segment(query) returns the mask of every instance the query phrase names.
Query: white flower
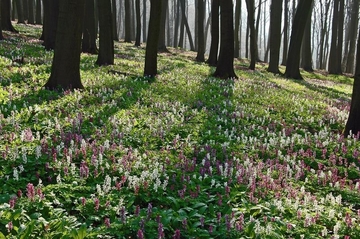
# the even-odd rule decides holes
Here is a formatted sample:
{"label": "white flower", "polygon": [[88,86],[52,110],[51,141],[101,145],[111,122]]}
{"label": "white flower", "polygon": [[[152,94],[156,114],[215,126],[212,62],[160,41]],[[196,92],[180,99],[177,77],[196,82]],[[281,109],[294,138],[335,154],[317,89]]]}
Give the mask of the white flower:
{"label": "white flower", "polygon": [[16,181],[20,180],[19,179],[18,171],[16,167],[15,167],[13,171],[13,176]]}

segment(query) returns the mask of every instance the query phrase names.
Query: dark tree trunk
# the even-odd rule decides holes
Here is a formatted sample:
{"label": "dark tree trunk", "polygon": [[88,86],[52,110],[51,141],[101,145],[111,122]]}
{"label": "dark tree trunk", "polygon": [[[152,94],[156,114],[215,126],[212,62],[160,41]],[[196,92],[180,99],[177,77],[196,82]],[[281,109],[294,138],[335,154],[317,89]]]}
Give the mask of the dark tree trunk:
{"label": "dark tree trunk", "polygon": [[330,74],[337,74],[337,52],[338,54],[337,48],[338,38],[338,34],[339,28],[338,30],[339,23],[338,25],[339,19],[339,10],[340,0],[334,0],[333,12],[332,31],[331,40],[330,53],[329,57],[328,70]]}
{"label": "dark tree trunk", "polygon": [[[254,15],[255,33],[256,44],[255,53],[255,59],[256,61],[260,61],[259,57],[258,48],[258,47],[259,31],[260,17],[261,13],[262,1],[259,1],[258,4],[257,9],[258,7],[257,13],[257,17],[255,22],[255,6],[254,9]],[[254,4],[255,0],[249,0],[253,2],[252,4]],[[251,32],[251,27],[250,30]]]}
{"label": "dark tree trunk", "polygon": [[281,27],[282,5],[282,0],[272,0],[270,10],[271,10],[270,15],[270,40],[269,38],[270,44],[270,59],[269,64],[268,71],[276,74],[280,73],[279,68],[280,45],[281,43]]}
{"label": "dark tree trunk", "polygon": [[309,72],[313,72],[312,61],[311,41],[311,14],[312,16],[311,12],[313,11],[310,11],[307,21],[306,26],[304,32],[303,40],[302,45],[301,64],[301,66],[304,70]]}
{"label": "dark tree trunk", "polygon": [[36,0],[36,13],[35,18],[36,24],[42,24],[42,17],[41,12],[42,14],[41,0]]}
{"label": "dark tree trunk", "polygon": [[114,64],[114,46],[113,35],[111,7],[111,0],[99,0],[97,5],[99,10],[99,52],[96,64],[100,66],[105,65],[110,65]]}
{"label": "dark tree trunk", "polygon": [[336,73],[338,74],[342,74],[342,64],[343,40],[344,19],[344,0],[340,0],[339,7],[339,12],[338,31],[338,37],[337,48],[336,69]]}
{"label": "dark tree trunk", "polygon": [[25,21],[27,21],[29,16],[28,1],[29,0],[23,0],[23,12]]}
{"label": "dark tree trunk", "polygon": [[353,73],[354,71],[355,51],[356,42],[357,34],[357,29],[359,21],[358,17],[360,0],[353,0],[351,10],[349,35],[348,37],[349,41],[349,47],[346,61],[346,65],[345,72],[349,73]]}
{"label": "dark tree trunk", "polygon": [[46,50],[50,50],[55,49],[55,42],[56,38],[58,21],[59,9],[59,1],[61,0],[45,0],[43,1],[44,5],[44,25],[43,29],[44,33],[44,41],[43,45],[44,45]]}
{"label": "dark tree trunk", "polygon": [[14,32],[18,32],[13,26],[11,22],[11,1],[9,0],[1,0],[1,19],[2,30]]}
{"label": "dark tree trunk", "polygon": [[166,45],[166,30],[165,32],[166,26],[166,14],[168,6],[168,0],[161,0],[162,4],[162,8],[161,6],[162,11],[160,17],[160,29],[158,43],[158,52],[168,52]]}
{"label": "dark tree trunk", "polygon": [[283,48],[282,61],[281,65],[286,65],[287,60],[288,46],[288,27],[289,21],[288,10],[288,1],[290,0],[284,0],[284,19],[283,36]]}
{"label": "dark tree trunk", "polygon": [[211,42],[209,56],[207,63],[211,66],[216,66],[217,64],[218,57],[219,37],[219,1],[221,0],[212,0],[211,13]]}
{"label": "dark tree trunk", "polygon": [[61,0],[59,14],[59,22],[57,30],[56,44],[50,77],[44,87],[53,90],[60,88],[64,89],[83,88],[80,77],[80,61],[82,26],[85,0]]}
{"label": "dark tree trunk", "polygon": [[118,33],[117,29],[117,25],[116,21],[117,17],[117,13],[116,0],[112,0],[112,18],[113,34],[113,40],[118,41],[119,41]]}
{"label": "dark tree trunk", "polygon": [[237,78],[236,74],[235,74],[233,65],[234,59],[234,40],[233,17],[233,5],[232,0],[220,0],[221,22],[221,40],[219,57],[216,70],[213,76],[225,79],[232,78]]}
{"label": "dark tree trunk", "polygon": [[98,52],[96,44],[96,39],[95,28],[97,25],[95,22],[95,4],[94,0],[85,0],[85,11],[84,18],[83,31],[82,48],[82,52],[93,54],[97,54]]}
{"label": "dark tree trunk", "polygon": [[0,40],[1,40],[5,39],[3,38],[1,22],[1,13],[2,5],[2,1],[0,1]]}
{"label": "dark tree trunk", "polygon": [[125,42],[130,43],[131,43],[131,8],[130,1],[132,0],[125,0]]}
{"label": "dark tree trunk", "polygon": [[254,24],[255,24],[254,11],[254,1],[252,0],[246,0],[247,9],[248,15],[248,23],[250,31],[250,50],[251,60],[250,64],[249,69],[254,70],[255,70],[255,66],[257,59],[257,45],[256,32]]}
{"label": "dark tree trunk", "polygon": [[[185,20],[182,16],[182,12],[181,14],[181,16],[180,31],[179,42],[177,46],[181,48],[185,47],[184,46],[184,42],[185,26]],[[180,2],[185,0],[178,0],[178,4],[180,8],[181,12],[182,11],[181,9],[181,5],[182,3]]]}
{"label": "dark tree trunk", "polygon": [[147,17],[146,19],[147,11],[146,4],[147,0],[143,0],[143,42],[146,42],[147,38]]}
{"label": "dark tree trunk", "polygon": [[175,18],[174,33],[173,47],[177,47],[178,38],[180,22],[180,5],[178,0],[174,0],[174,5],[175,11],[174,9],[175,14]]}
{"label": "dark tree trunk", "polygon": [[360,75],[360,32],[358,36],[358,38],[356,60],[356,64],[355,71],[353,88],[349,116],[346,124],[344,132],[344,136],[347,136],[351,134],[349,133],[359,136],[360,128]]}
{"label": "dark tree trunk", "polygon": [[141,17],[140,12],[141,14],[140,9],[140,0],[136,0],[136,35],[135,46],[140,46],[141,42]]}
{"label": "dark tree trunk", "polygon": [[16,7],[18,19],[18,23],[17,21],[18,24],[23,24],[25,23],[24,19],[23,10],[23,5],[22,7],[23,3],[22,5],[23,1],[21,0],[15,0]]}
{"label": "dark tree trunk", "polygon": [[240,41],[239,36],[240,28],[241,10],[241,0],[236,0],[235,13],[235,22],[234,39],[234,56],[235,58],[239,58],[240,48]]}
{"label": "dark tree trunk", "polygon": [[191,51],[195,51],[195,48],[191,33],[190,29],[186,15],[186,7],[185,2],[186,1],[182,0],[181,3],[182,19],[188,36],[190,45],[190,49]]}
{"label": "dark tree trunk", "polygon": [[34,8],[34,0],[28,0],[28,24],[35,24]]}
{"label": "dark tree trunk", "polygon": [[310,13],[313,0],[300,0],[297,6],[297,10],[296,11],[292,29],[289,49],[286,68],[285,75],[288,78],[298,79],[302,79],[299,68],[300,58],[300,52],[305,28],[307,21],[304,21],[304,19],[308,19],[308,16]]}
{"label": "dark tree trunk", "polygon": [[[325,7],[324,9],[321,7],[320,8],[320,22],[321,26],[320,33],[320,37],[319,56],[319,68],[321,69],[325,69],[325,63],[324,65],[325,59],[325,46],[326,42],[325,39],[328,34],[327,27],[328,22],[327,17],[329,12],[330,6],[331,1],[326,1],[326,3],[324,3]],[[322,0],[320,0],[320,6],[321,6],[323,5]],[[325,10],[324,12],[322,11]]]}
{"label": "dark tree trunk", "polygon": [[157,74],[157,52],[158,42],[160,30],[160,21],[161,9],[162,5],[161,0],[150,0],[150,14],[148,34],[147,41],[145,57],[145,59],[144,76],[151,77],[155,77]]}
{"label": "dark tree trunk", "polygon": [[197,26],[198,34],[198,48],[197,53],[196,60],[200,62],[204,62],[205,60],[204,53],[205,55],[204,29],[205,8],[205,1],[203,0],[198,0],[198,5],[197,3],[198,10],[197,8],[198,16],[198,28]]}

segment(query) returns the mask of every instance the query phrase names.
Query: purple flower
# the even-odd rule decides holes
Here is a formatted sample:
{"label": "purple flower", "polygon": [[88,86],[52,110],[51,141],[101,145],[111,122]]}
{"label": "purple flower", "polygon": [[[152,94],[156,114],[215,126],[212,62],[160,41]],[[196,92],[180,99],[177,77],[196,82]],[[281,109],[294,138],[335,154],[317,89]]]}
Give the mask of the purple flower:
{"label": "purple flower", "polygon": [[137,232],[137,238],[139,239],[143,239],[144,237],[143,232],[140,228]]}
{"label": "purple flower", "polygon": [[99,210],[100,203],[98,198],[95,198],[94,200],[94,204],[95,204],[94,208],[96,212]]}
{"label": "purple flower", "polygon": [[107,228],[110,228],[110,219],[106,217],[104,220],[104,223]]}
{"label": "purple flower", "polygon": [[180,231],[178,228],[175,232],[174,236],[173,234],[173,239],[180,239],[180,234],[181,236]]}
{"label": "purple flower", "polygon": [[35,195],[35,189],[33,185],[34,184],[28,183],[27,186],[26,191],[27,189],[27,197],[32,201],[34,201]]}
{"label": "purple flower", "polygon": [[164,224],[160,223],[158,225],[158,239],[166,238],[165,237],[164,232],[163,225]]}

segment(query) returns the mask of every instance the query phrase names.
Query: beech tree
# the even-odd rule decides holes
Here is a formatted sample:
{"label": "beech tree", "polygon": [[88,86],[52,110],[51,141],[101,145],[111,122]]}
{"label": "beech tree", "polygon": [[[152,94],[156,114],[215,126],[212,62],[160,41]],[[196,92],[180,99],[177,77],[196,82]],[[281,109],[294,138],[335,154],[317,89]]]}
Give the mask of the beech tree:
{"label": "beech tree", "polygon": [[18,32],[13,26],[11,22],[11,16],[10,18],[11,8],[11,1],[9,0],[1,0],[1,15],[2,21],[1,19],[2,30],[14,32]]}
{"label": "beech tree", "polygon": [[59,10],[59,1],[61,0],[44,0],[43,3],[44,14],[43,35],[43,40],[44,40],[43,44],[46,50],[51,50],[55,48],[56,37],[57,31],[58,20]]}
{"label": "beech tree", "polygon": [[157,54],[158,42],[160,30],[160,23],[161,9],[162,5],[161,0],[150,0],[150,15],[148,33],[146,48],[145,59],[144,76],[151,77],[155,77],[157,74]]}
{"label": "beech tree", "polygon": [[51,90],[62,89],[66,89],[83,88],[80,77],[80,64],[81,42],[82,29],[85,1],[86,0],[61,0],[59,7],[59,23],[57,27],[56,40],[50,78],[44,87]]}
{"label": "beech tree", "polygon": [[280,53],[281,35],[281,26],[282,4],[282,0],[272,0],[270,10],[270,59],[269,64],[268,71],[276,74],[280,73],[279,68],[279,57]]}
{"label": "beech tree", "polygon": [[140,0],[136,0],[135,4],[136,8],[136,35],[135,46],[140,46],[141,36],[141,23],[140,6]]}
{"label": "beech tree", "polygon": [[211,42],[209,56],[207,62],[210,66],[215,66],[217,65],[218,57],[219,37],[219,8],[220,4],[219,1],[221,0],[212,0],[211,11]]}
{"label": "beech tree", "polygon": [[229,78],[237,78],[236,74],[235,74],[233,65],[234,59],[234,38],[233,15],[233,5],[232,0],[220,0],[221,22],[221,27],[220,50],[219,57],[216,70],[213,76],[226,79]]}
{"label": "beech tree", "polygon": [[293,23],[293,27],[292,27],[290,43],[287,60],[285,75],[288,78],[299,79],[303,79],[300,73],[299,64],[300,66],[300,53],[305,27],[307,23],[308,16],[310,13],[313,0],[299,0]]}
{"label": "beech tree", "polygon": [[1,5],[1,0],[0,3],[0,40],[3,40],[2,28],[1,23],[1,10],[2,6]]}
{"label": "beech tree", "polygon": [[198,36],[197,40],[198,40],[197,46],[198,48],[197,53],[196,60],[200,62],[204,62],[205,60],[204,53],[205,55],[204,29],[205,8],[205,4],[204,0],[198,0],[197,8],[198,16],[198,26],[197,28],[198,32]]}
{"label": "beech tree", "polygon": [[85,11],[83,29],[82,49],[82,53],[83,52],[94,54],[98,53],[98,50],[96,44],[96,32],[95,28],[97,24],[96,25],[95,18],[95,4],[94,0],[86,0],[85,7]]}
{"label": "beech tree", "polygon": [[351,101],[350,110],[347,122],[345,127],[344,134],[346,136],[347,136],[351,133],[352,134],[358,135],[360,132],[360,79],[360,33],[359,31],[357,46],[356,63],[354,79],[352,95]]}
{"label": "beech tree", "polygon": [[112,23],[111,4],[111,0],[98,0],[97,4],[99,11],[99,50],[98,57],[96,63],[98,65],[110,65],[114,64],[114,49],[113,32]]}
{"label": "beech tree", "polygon": [[257,43],[256,34],[255,23],[255,19],[254,12],[255,14],[254,0],[246,0],[247,9],[248,15],[248,24],[250,32],[250,50],[251,60],[250,64],[249,69],[254,70],[257,58]]}

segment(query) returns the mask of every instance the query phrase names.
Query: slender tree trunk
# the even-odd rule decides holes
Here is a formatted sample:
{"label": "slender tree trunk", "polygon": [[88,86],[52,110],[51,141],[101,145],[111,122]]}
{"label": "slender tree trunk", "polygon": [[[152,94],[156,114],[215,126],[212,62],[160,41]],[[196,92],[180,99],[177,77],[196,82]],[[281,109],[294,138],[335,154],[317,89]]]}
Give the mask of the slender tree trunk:
{"label": "slender tree trunk", "polygon": [[303,79],[300,73],[299,67],[300,59],[300,53],[302,42],[303,37],[306,24],[307,21],[302,20],[304,19],[308,19],[308,16],[310,13],[313,0],[299,0],[296,11],[292,29],[289,49],[285,75],[288,78],[299,79]]}
{"label": "slender tree trunk", "polygon": [[99,10],[99,52],[96,64],[100,66],[105,65],[110,65],[114,64],[114,48],[113,33],[111,7],[111,0],[99,0],[97,5]]}
{"label": "slender tree trunk", "polygon": [[349,73],[353,73],[354,71],[355,52],[356,44],[357,32],[357,28],[359,21],[358,17],[359,9],[359,5],[360,1],[358,0],[353,0],[351,10],[351,14],[349,35],[349,48],[347,57],[346,61],[346,65],[345,72]]}
{"label": "slender tree trunk", "polygon": [[[325,51],[325,39],[328,33],[327,28],[327,18],[329,11],[331,2],[329,1],[323,4],[322,1],[323,0],[320,0],[320,19],[321,23],[320,36],[320,44],[319,55],[320,69],[325,69],[324,59]],[[323,10],[322,6],[325,5],[325,7]]]}
{"label": "slender tree trunk", "polygon": [[130,43],[131,43],[131,8],[130,1],[132,0],[125,0],[125,42]]}
{"label": "slender tree trunk", "polygon": [[219,21],[219,8],[220,0],[212,0],[211,13],[211,41],[209,57],[207,61],[207,63],[211,66],[216,66],[217,64],[218,55],[219,39],[219,30],[220,26]]}
{"label": "slender tree trunk", "polygon": [[168,0],[161,0],[162,2],[162,10],[160,18],[160,30],[158,42],[158,52],[168,52],[166,45],[166,36],[165,32],[166,28],[166,14],[168,6]]}
{"label": "slender tree trunk", "polygon": [[157,49],[160,30],[160,20],[162,20],[158,17],[161,15],[161,9],[162,5],[161,0],[150,0],[150,14],[149,25],[146,49],[145,58],[144,76],[151,77],[155,77],[157,74]]}
{"label": "slender tree trunk", "polygon": [[283,36],[283,48],[282,61],[281,65],[286,65],[287,60],[288,46],[288,32],[289,20],[289,16],[288,9],[289,11],[288,5],[288,1],[290,0],[284,0],[284,19]]}
{"label": "slender tree trunk", "polygon": [[18,32],[13,26],[11,22],[11,1],[9,0],[1,0],[1,19],[2,30],[14,32]]}
{"label": "slender tree trunk", "polygon": [[140,0],[136,0],[136,30],[136,35],[135,46],[140,46],[141,38],[141,23],[140,6]]}
{"label": "slender tree trunk", "polygon": [[232,78],[237,78],[236,74],[235,74],[233,65],[234,59],[234,40],[233,17],[233,5],[232,0],[220,0],[221,22],[221,40],[219,57],[217,65],[216,70],[213,75],[213,76],[225,79]]}
{"label": "slender tree trunk", "polygon": [[255,66],[257,58],[257,45],[256,32],[254,24],[255,24],[254,11],[254,1],[252,0],[246,0],[247,9],[248,15],[248,23],[250,30],[250,48],[251,60],[250,64],[249,69],[254,70],[255,70]]}
{"label": "slender tree trunk", "polygon": [[340,0],[339,5],[339,10],[338,33],[337,51],[336,56],[337,54],[336,63],[336,73],[338,74],[342,74],[342,63],[343,41],[343,37],[344,19],[344,0]]}
{"label": "slender tree trunk", "polygon": [[337,41],[338,34],[338,30],[339,12],[339,8],[340,0],[334,0],[333,12],[332,31],[331,41],[330,54],[329,59],[328,70],[330,74],[337,74],[337,52],[337,45],[338,39]]}
{"label": "slender tree trunk", "polygon": [[21,0],[15,0],[17,13],[18,19],[17,23],[20,24],[20,23],[23,24],[25,23],[24,19],[23,10],[23,3],[22,5],[23,1]]}
{"label": "slender tree trunk", "polygon": [[313,11],[310,11],[305,28],[304,33],[302,45],[301,65],[302,68],[306,71],[311,72],[313,71],[312,62],[311,42],[311,12]]}
{"label": "slender tree trunk", "polygon": [[60,88],[64,89],[83,88],[80,77],[80,61],[82,25],[83,21],[84,9],[85,0],[61,0],[59,14],[59,22],[57,30],[57,35],[53,60],[50,78],[44,87],[52,90]]}
{"label": "slender tree trunk", "polygon": [[280,47],[281,43],[281,26],[282,4],[282,0],[272,0],[270,10],[270,59],[269,64],[268,71],[276,74],[280,73],[279,68]]}
{"label": "slender tree trunk", "polygon": [[28,24],[35,24],[34,8],[34,0],[28,0]]}
{"label": "slender tree trunk", "polygon": [[239,58],[240,46],[240,41],[239,36],[240,28],[241,10],[241,0],[236,0],[235,13],[235,23],[234,40],[235,44],[234,49],[234,56],[235,58]]}
{"label": "slender tree trunk", "polygon": [[[255,22],[255,5],[254,8],[254,16],[255,32],[255,36],[256,42],[255,40],[256,45],[255,52],[255,59],[256,61],[260,61],[258,49],[259,30],[260,18],[262,5],[262,1],[260,0],[257,7],[258,8],[257,13],[257,17]],[[254,2],[256,1],[254,0],[249,0]],[[251,27],[250,30],[251,32]],[[251,39],[251,36],[250,37]]]}
{"label": "slender tree trunk", "polygon": [[147,16],[146,18],[147,14],[147,9],[146,4],[147,6],[146,1],[148,0],[143,0],[143,42],[146,42],[147,36],[147,31],[146,33],[147,27]]}
{"label": "slender tree trunk", "polygon": [[95,23],[95,4],[94,0],[86,0],[85,7],[85,11],[83,29],[82,49],[82,53],[83,52],[94,54],[98,53],[98,50],[96,44],[96,39],[97,37],[95,33],[95,28],[97,25],[97,23]]}
{"label": "slender tree trunk", "polygon": [[177,47],[178,37],[180,22],[180,5],[178,0],[174,0],[174,5],[175,19],[174,32],[173,47]]}
{"label": "slender tree trunk", "polygon": [[36,24],[42,24],[42,11],[41,0],[36,0],[36,13],[35,18]]}
{"label": "slender tree trunk", "polygon": [[117,23],[116,21],[117,17],[117,13],[116,0],[112,0],[112,17],[113,33],[113,40],[118,41],[119,41],[119,38],[117,28]]}
{"label": "slender tree trunk", "polygon": [[205,1],[203,0],[198,0],[198,5],[197,3],[198,10],[197,8],[198,16],[198,28],[197,26],[198,34],[198,49],[197,53],[196,60],[200,62],[204,62],[205,60],[204,53],[205,55],[204,29],[205,8]]}
{"label": "slender tree trunk", "polygon": [[190,45],[190,49],[191,51],[195,51],[195,47],[193,41],[190,28],[188,22],[186,15],[186,11],[185,2],[184,0],[182,1],[181,2],[182,18],[184,22],[185,27],[189,40]]}

